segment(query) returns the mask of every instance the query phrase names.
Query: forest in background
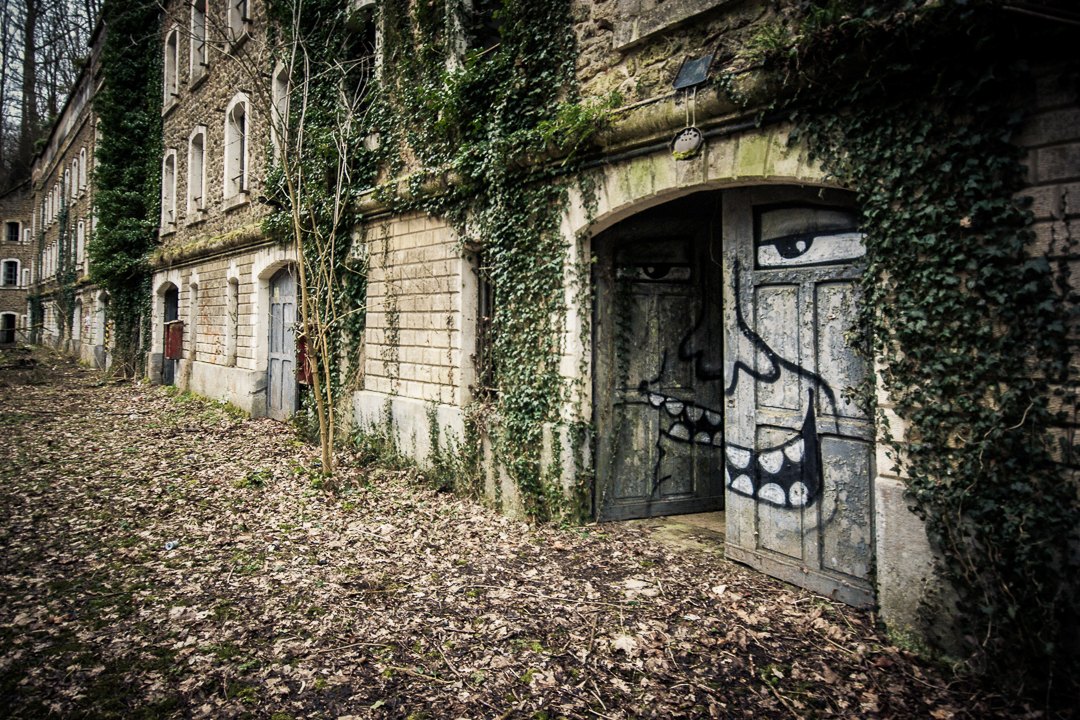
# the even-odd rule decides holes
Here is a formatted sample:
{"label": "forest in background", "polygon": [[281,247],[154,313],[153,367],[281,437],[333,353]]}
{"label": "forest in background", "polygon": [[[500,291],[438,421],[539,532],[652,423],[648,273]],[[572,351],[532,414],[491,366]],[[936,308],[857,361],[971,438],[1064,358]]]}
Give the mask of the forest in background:
{"label": "forest in background", "polygon": [[0,6],[0,192],[28,178],[30,167],[39,140],[43,137],[62,108],[70,90],[88,56],[88,42],[101,7],[101,0],[5,0]]}

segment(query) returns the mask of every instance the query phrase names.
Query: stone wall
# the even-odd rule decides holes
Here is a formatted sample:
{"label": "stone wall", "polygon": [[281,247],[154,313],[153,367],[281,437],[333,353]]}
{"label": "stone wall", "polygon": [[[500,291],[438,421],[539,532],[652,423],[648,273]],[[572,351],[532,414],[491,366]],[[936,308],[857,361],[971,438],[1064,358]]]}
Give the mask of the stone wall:
{"label": "stone wall", "polygon": [[[270,92],[266,74],[270,69],[265,37],[266,25],[264,3],[252,0],[250,31],[237,43],[226,40],[225,4],[208,3],[208,66],[193,75],[191,59],[191,3],[175,1],[166,4],[161,31],[161,53],[165,53],[166,39],[174,30],[177,34],[179,62],[175,96],[163,89],[168,96],[163,103],[163,148],[166,156],[175,152],[175,219],[171,224],[163,219],[158,265],[165,266],[179,255],[196,256],[220,250],[223,245],[233,246],[260,241],[257,228],[267,209],[256,201],[262,192],[270,135]],[[224,152],[227,110],[237,98],[247,98],[247,192],[226,198]],[[201,207],[188,208],[191,142],[194,132],[204,127],[203,191]]]}
{"label": "stone wall", "polygon": [[[26,339],[27,323],[27,293],[29,284],[26,280],[28,270],[32,272],[35,245],[32,230],[32,215],[33,201],[30,185],[25,183],[0,195],[0,273],[4,270],[5,264],[15,260],[18,264],[17,282],[13,285],[6,282],[7,278],[0,276],[0,314],[15,314],[17,332],[16,339],[22,341]],[[10,242],[9,229],[17,226],[16,242]]]}
{"label": "stone wall", "polygon": [[[229,402],[255,415],[264,415],[266,407],[268,281],[275,271],[294,262],[292,250],[272,243],[260,230],[269,208],[259,202],[271,149],[271,112],[270,61],[267,48],[265,4],[259,0],[249,2],[249,22],[242,23],[239,36],[228,29],[227,6],[211,2],[206,20],[207,50],[205,66],[193,60],[192,8],[192,4],[176,0],[167,4],[160,37],[163,57],[176,42],[178,59],[174,93],[167,83],[163,90],[163,178],[166,158],[172,157],[175,164],[175,216],[161,218],[161,244],[152,259],[154,267],[151,332],[148,374],[152,382],[160,382],[163,358],[165,294],[172,286],[179,290],[179,319],[185,323],[183,353],[174,381],[186,389]],[[238,191],[227,190],[226,148],[228,116],[239,102],[245,107],[246,181]],[[189,185],[199,174],[193,148],[195,136],[202,134],[202,194],[189,193]],[[230,312],[230,293],[235,292],[236,314]]]}
{"label": "stone wall", "polygon": [[[1031,198],[1031,209],[1035,220],[1033,254],[1045,255],[1074,293],[1080,293],[1080,99],[1075,74],[1065,67],[1052,66],[1039,69],[1031,102],[1034,107],[1017,141],[1025,151],[1030,186],[1023,194]],[[1071,308],[1073,315],[1069,329],[1071,352],[1068,378],[1053,387],[1052,409],[1064,413],[1066,418],[1055,434],[1055,451],[1061,461],[1074,469],[1080,480],[1080,456],[1078,432],[1080,428],[1080,405],[1077,395],[1080,384],[1080,308],[1074,303]]]}
{"label": "stone wall", "polygon": [[759,21],[772,16],[772,4],[756,0],[600,0],[596,2],[575,2],[574,15],[579,48],[578,73],[584,96],[602,96],[616,90],[627,105],[670,95],[674,92],[672,84],[684,60],[697,58],[713,52],[713,71],[737,71],[749,64],[741,54]]}
{"label": "stone wall", "polygon": [[362,363],[362,387],[354,400],[360,423],[379,422],[388,399],[406,447],[420,458],[428,456],[427,403],[436,403],[450,431],[460,430],[460,407],[470,400],[474,378],[470,353],[474,352],[477,291],[474,258],[459,247],[452,229],[442,219],[417,212],[369,221],[364,228],[368,270],[366,321]]}

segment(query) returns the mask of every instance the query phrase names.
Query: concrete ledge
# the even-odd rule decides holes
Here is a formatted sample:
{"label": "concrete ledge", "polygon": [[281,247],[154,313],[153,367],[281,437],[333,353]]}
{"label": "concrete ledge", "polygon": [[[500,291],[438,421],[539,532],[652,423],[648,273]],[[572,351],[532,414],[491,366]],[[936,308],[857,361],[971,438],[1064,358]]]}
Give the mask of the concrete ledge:
{"label": "concrete ledge", "polygon": [[[212,399],[226,401],[256,417],[266,415],[265,399],[266,372],[251,370],[196,361],[192,366],[187,390]],[[190,361],[182,360],[177,372],[177,379],[185,377],[184,364]]]}
{"label": "concrete ledge", "polygon": [[367,390],[355,392],[352,399],[354,426],[361,430],[372,427],[382,427],[386,421],[388,412],[400,451],[422,465],[431,465],[431,409],[434,408],[435,418],[440,434],[438,441],[441,448],[445,450],[448,442],[460,442],[464,435],[463,413],[460,407],[430,402]]}

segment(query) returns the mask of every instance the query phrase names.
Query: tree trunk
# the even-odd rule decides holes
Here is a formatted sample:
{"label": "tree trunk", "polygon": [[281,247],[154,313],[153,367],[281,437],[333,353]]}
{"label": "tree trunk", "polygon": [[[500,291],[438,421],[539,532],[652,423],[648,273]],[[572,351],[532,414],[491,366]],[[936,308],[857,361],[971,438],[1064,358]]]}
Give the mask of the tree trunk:
{"label": "tree trunk", "polygon": [[22,108],[17,155],[15,164],[16,176],[28,173],[40,124],[37,103],[37,54],[36,37],[39,6],[37,0],[25,0],[25,14],[23,26]]}

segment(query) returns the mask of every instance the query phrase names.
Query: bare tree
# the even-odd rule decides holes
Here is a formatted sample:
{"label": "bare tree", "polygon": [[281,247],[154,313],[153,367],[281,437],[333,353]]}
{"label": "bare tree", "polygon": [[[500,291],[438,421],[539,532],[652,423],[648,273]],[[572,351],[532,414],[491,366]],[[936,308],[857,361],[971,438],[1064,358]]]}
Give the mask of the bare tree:
{"label": "bare tree", "polygon": [[35,150],[35,145],[62,107],[88,55],[88,42],[101,5],[95,0],[8,0],[0,13],[0,123],[0,188],[26,179]]}

